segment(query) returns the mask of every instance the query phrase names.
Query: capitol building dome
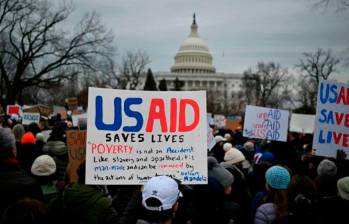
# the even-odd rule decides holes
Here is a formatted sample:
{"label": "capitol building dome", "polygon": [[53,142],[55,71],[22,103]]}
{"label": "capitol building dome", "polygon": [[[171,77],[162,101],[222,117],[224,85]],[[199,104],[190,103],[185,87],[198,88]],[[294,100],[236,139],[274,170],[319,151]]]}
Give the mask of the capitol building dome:
{"label": "capitol building dome", "polygon": [[198,27],[196,23],[195,13],[193,17],[193,22],[191,26],[191,30],[190,34],[180,47],[175,57],[175,64],[171,68],[171,72],[178,73],[215,73],[215,68],[212,64],[213,59],[206,43],[199,36],[197,31]]}

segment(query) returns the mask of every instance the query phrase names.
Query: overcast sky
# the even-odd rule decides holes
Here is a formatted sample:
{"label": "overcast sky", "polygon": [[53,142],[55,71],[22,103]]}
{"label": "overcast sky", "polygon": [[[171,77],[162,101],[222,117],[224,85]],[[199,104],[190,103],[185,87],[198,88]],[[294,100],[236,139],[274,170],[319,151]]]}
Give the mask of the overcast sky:
{"label": "overcast sky", "polygon": [[[199,34],[207,43],[214,58],[213,62],[218,72],[239,73],[261,61],[274,61],[292,68],[298,63],[303,51],[314,51],[318,48],[331,49],[338,54],[343,54],[344,50],[349,48],[349,10],[337,14],[331,10],[323,11],[312,8],[312,0],[177,0],[73,0],[75,8],[71,21],[75,22],[86,12],[94,10],[100,15],[103,22],[109,28],[113,30],[115,37],[115,44],[118,49],[118,59],[128,50],[142,49],[148,53],[152,61],[150,65],[153,71],[169,71],[174,62],[174,57],[179,47],[189,33],[192,20],[192,13],[196,13]],[[337,77],[341,80],[349,80],[349,68],[341,68],[342,72]]]}

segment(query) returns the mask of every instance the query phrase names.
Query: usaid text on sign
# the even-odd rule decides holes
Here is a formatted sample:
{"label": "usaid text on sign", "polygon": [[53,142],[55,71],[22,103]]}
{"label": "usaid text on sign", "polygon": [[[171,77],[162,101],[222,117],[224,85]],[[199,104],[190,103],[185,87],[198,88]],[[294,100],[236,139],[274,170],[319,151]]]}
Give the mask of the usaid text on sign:
{"label": "usaid text on sign", "polygon": [[89,94],[88,128],[87,135],[86,157],[88,171],[86,178],[88,184],[138,184],[143,183],[153,176],[158,175],[170,175],[186,183],[197,184],[207,183],[207,160],[206,155],[207,149],[206,98],[206,93],[201,91],[193,92],[169,92],[163,93],[147,91],[126,91],[91,88]]}
{"label": "usaid text on sign", "polygon": [[314,139],[313,143],[318,155],[331,156],[335,157],[337,150],[349,150],[349,87],[347,84],[327,81],[321,81],[319,86],[316,117]]}

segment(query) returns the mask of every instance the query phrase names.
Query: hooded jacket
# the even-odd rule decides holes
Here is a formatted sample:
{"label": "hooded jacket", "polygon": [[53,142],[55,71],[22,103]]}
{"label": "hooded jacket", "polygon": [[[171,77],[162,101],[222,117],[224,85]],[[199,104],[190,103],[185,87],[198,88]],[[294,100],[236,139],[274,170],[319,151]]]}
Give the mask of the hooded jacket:
{"label": "hooded jacket", "polygon": [[64,213],[66,217],[70,217],[78,223],[85,223],[89,224],[96,223],[106,224],[111,223],[118,223],[118,218],[116,210],[113,208],[111,199],[107,197],[107,195],[99,191],[96,187],[92,186],[84,185],[76,183],[66,187],[63,194],[63,207]]}

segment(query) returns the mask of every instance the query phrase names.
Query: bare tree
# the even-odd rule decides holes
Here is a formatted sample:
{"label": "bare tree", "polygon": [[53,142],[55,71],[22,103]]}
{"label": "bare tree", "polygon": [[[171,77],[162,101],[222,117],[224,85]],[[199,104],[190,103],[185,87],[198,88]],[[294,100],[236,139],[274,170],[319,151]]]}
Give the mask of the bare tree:
{"label": "bare tree", "polygon": [[338,12],[339,11],[341,11],[349,9],[349,0],[313,0],[314,2],[314,6],[315,8],[326,9],[333,9]]}
{"label": "bare tree", "polygon": [[332,54],[331,50],[327,50],[327,51],[324,50],[319,48],[316,52],[306,52],[302,54],[304,58],[300,60],[300,63],[296,66],[299,67],[302,73],[310,78],[315,80],[318,85],[321,79],[327,80],[328,78],[331,74],[337,72],[336,67],[340,62],[340,60]]}
{"label": "bare tree", "polygon": [[62,81],[79,74],[84,70],[98,70],[96,63],[96,57],[111,58],[113,51],[112,43],[113,35],[101,23],[99,18],[95,12],[86,14],[72,32],[63,29],[63,24],[68,18],[72,11],[71,7],[66,5],[56,6],[44,0],[0,0],[0,55],[1,93],[6,95],[6,102],[7,104],[22,100],[22,94],[25,89],[33,86],[41,88],[49,88],[60,85]]}
{"label": "bare tree", "polygon": [[326,51],[322,49],[318,49],[317,51],[313,52],[309,52],[303,53],[303,57],[298,65],[296,65],[300,70],[302,76],[298,84],[299,93],[298,100],[301,104],[297,111],[305,113],[315,113],[316,104],[317,100],[317,92],[319,83],[321,79],[327,80],[331,74],[335,73],[340,62],[338,58],[332,54],[331,50]]}
{"label": "bare tree", "polygon": [[244,72],[242,81],[242,85],[243,91],[245,95],[247,104],[252,104],[260,106],[265,106],[278,107],[282,106],[283,98],[279,97],[283,90],[284,85],[282,84],[287,81],[288,73],[287,69],[282,68],[279,64],[275,64],[274,62],[267,63],[259,62],[255,71],[251,68]]}
{"label": "bare tree", "polygon": [[123,89],[127,89],[134,90],[138,87],[140,77],[145,74],[146,70],[146,66],[150,63],[150,59],[148,55],[145,51],[139,50],[135,52],[128,51],[125,55],[124,55],[118,68],[119,73],[114,74],[116,80],[118,81],[118,88]]}

